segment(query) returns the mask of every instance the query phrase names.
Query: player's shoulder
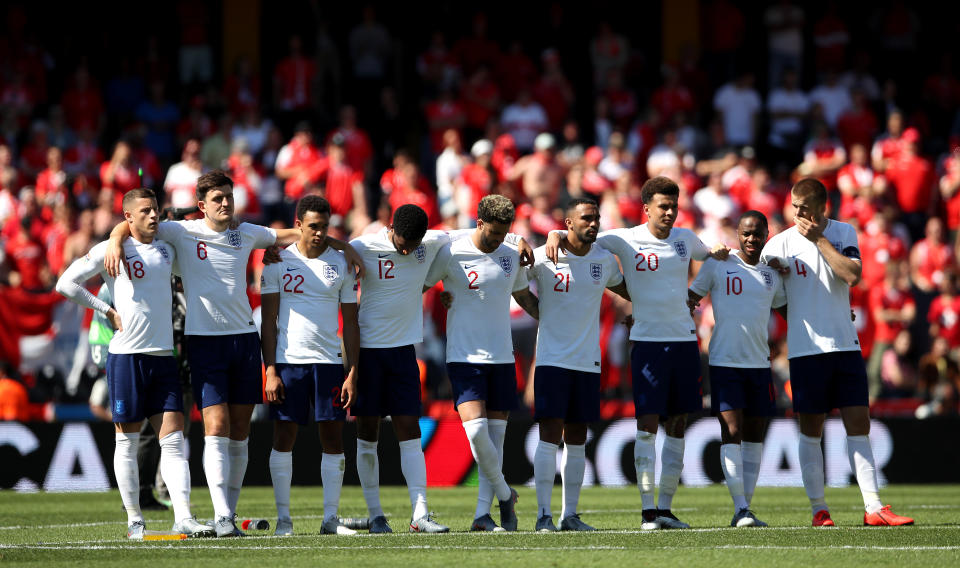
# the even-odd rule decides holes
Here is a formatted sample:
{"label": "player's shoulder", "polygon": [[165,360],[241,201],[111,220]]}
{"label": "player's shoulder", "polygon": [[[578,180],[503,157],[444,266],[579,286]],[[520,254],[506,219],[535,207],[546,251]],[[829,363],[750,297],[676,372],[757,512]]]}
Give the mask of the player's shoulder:
{"label": "player's shoulder", "polygon": [[599,246],[592,246],[584,258],[589,260],[592,262],[616,262],[616,256],[611,252]]}
{"label": "player's shoulder", "polygon": [[598,234],[598,240],[601,239],[609,240],[614,239],[625,240],[629,239],[637,234],[637,228],[614,228],[603,231]]}
{"label": "player's shoulder", "polygon": [[359,251],[363,250],[385,250],[390,244],[386,237],[386,229],[374,233],[364,234],[351,240],[349,244]]}
{"label": "player's shoulder", "polygon": [[[103,259],[109,244],[109,240],[104,240],[92,247],[83,257],[85,259]],[[131,238],[124,241],[124,248],[126,249],[127,244],[131,242]]]}
{"label": "player's shoulder", "polygon": [[689,229],[678,227],[673,227],[667,240],[672,241],[682,240],[689,241],[694,240],[698,241],[700,240],[696,233]]}

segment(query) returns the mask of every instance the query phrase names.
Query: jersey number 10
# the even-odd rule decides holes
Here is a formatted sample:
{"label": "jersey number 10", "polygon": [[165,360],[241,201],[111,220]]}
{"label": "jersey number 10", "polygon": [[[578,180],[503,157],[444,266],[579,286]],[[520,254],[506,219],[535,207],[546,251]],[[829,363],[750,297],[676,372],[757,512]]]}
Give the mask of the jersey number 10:
{"label": "jersey number 10", "polygon": [[742,292],[742,281],[740,277],[736,276],[732,277],[732,278],[728,276],[726,280],[726,291],[727,295],[740,295]]}

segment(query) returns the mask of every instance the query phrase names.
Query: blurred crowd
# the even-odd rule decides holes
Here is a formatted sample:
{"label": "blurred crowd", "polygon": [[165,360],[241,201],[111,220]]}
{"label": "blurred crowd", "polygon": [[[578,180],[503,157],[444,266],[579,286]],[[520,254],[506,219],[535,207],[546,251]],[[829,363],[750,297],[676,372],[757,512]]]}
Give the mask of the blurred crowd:
{"label": "blurred crowd", "polygon": [[[295,202],[305,194],[320,193],[332,203],[334,235],[343,238],[381,229],[399,204],[414,203],[426,210],[435,229],[474,227],[477,202],[490,192],[506,195],[518,206],[514,231],[538,246],[551,229],[563,228],[562,206],[571,197],[593,196],[601,205],[602,230],[645,223],[639,188],[648,177],[666,175],[681,185],[679,226],[694,229],[705,243],[737,246],[735,223],[740,212],[756,208],[770,219],[771,235],[793,224],[788,189],[800,177],[816,176],[830,191],[830,215],[857,227],[863,260],[863,282],[850,292],[874,400],[878,408],[921,416],[957,414],[960,385],[960,304],[956,252],[960,213],[960,88],[950,51],[930,52],[915,65],[921,20],[904,1],[886,2],[864,24],[831,4],[821,9],[787,1],[770,3],[752,28],[738,3],[716,0],[701,2],[702,44],[682,47],[674,59],[652,62],[618,23],[597,18],[581,46],[490,34],[494,14],[473,13],[468,30],[456,36],[439,29],[413,44],[369,6],[356,15],[344,42],[334,38],[315,1],[316,34],[286,37],[286,54],[255,68],[250,58],[240,57],[229,70],[216,68],[208,29],[215,17],[203,3],[177,2],[182,37],[175,48],[163,49],[155,34],[118,56],[107,74],[93,74],[94,61],[47,52],[30,29],[38,24],[11,7],[0,55],[0,350],[0,408],[8,404],[18,383],[33,401],[84,401],[96,374],[85,345],[90,316],[51,290],[59,272],[106,236],[120,218],[120,196],[142,185],[157,190],[171,218],[196,205],[194,184],[202,172],[221,167],[234,179],[237,216],[264,225],[291,226]],[[611,402],[630,397],[625,304],[606,297],[601,318],[604,394]],[[424,393],[429,400],[450,395],[442,364],[445,313],[432,292],[425,295]],[[537,324],[516,308],[513,328],[521,389],[527,386]],[[772,362],[785,409],[790,395],[784,322],[771,318]],[[708,301],[696,314],[704,351],[713,323]],[[745,37],[762,37],[765,57],[742,58]],[[259,258],[250,265],[250,304],[258,307]],[[881,39],[869,43],[853,41],[864,25]],[[559,30],[564,9],[554,4],[546,18]]]}

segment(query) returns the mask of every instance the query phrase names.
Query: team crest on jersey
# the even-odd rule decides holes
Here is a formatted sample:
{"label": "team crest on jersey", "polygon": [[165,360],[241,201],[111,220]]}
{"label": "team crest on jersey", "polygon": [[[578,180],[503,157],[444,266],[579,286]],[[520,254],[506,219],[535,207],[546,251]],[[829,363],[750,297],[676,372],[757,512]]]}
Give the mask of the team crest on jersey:
{"label": "team crest on jersey", "polygon": [[423,264],[426,258],[426,254],[424,245],[419,245],[415,250],[415,255],[418,263]]}
{"label": "team crest on jersey", "polygon": [[600,281],[602,277],[602,264],[598,263],[590,263],[590,273],[592,278],[597,281]]}
{"label": "team crest on jersey", "polygon": [[761,270],[760,273],[762,277],[767,288],[773,287],[773,280],[771,275],[769,272]]}
{"label": "team crest on jersey", "polygon": [[166,262],[168,263],[170,262],[169,253],[165,246],[158,246],[157,249]]}
{"label": "team crest on jersey", "polygon": [[499,264],[505,273],[509,275],[512,271],[513,267],[512,258],[508,256],[502,256],[498,258]]}
{"label": "team crest on jersey", "polygon": [[236,230],[231,230],[227,232],[228,241],[229,245],[233,247],[239,248],[242,242],[241,233]]}
{"label": "team crest on jersey", "polygon": [[673,245],[678,255],[682,258],[686,258],[687,254],[687,249],[684,241],[674,241]]}
{"label": "team crest on jersey", "polygon": [[325,265],[324,268],[323,275],[324,279],[331,281],[336,280],[339,274],[337,266],[333,265]]}

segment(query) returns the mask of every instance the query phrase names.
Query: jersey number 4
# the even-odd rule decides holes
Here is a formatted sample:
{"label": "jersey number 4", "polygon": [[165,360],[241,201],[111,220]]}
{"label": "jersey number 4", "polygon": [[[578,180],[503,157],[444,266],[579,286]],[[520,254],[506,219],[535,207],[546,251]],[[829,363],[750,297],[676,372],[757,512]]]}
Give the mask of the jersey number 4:
{"label": "jersey number 4", "polygon": [[[291,293],[301,294],[303,293],[302,286],[304,282],[304,278],[303,275],[298,274],[294,276],[288,273],[282,275],[284,283],[283,291]],[[290,288],[291,284],[293,284],[293,288]]]}
{"label": "jersey number 4", "polygon": [[801,265],[799,264],[799,260],[795,259],[795,263],[796,273],[800,276],[807,277],[807,274],[806,265]]}

